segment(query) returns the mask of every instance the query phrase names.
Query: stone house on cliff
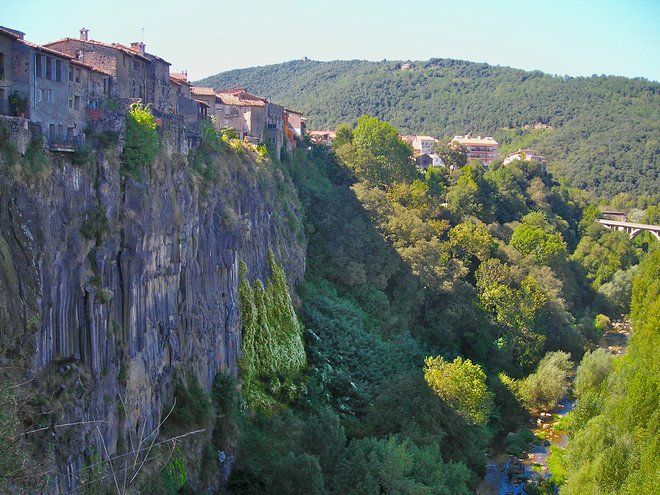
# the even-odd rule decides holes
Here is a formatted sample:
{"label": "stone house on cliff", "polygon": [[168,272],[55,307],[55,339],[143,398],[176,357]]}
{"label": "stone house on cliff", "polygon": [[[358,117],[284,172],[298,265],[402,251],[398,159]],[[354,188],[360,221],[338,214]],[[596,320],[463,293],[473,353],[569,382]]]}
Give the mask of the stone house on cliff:
{"label": "stone house on cliff", "polygon": [[139,100],[146,104],[150,104],[155,114],[164,114],[168,110],[170,85],[169,72],[169,63],[154,55],[146,53],[144,43],[135,42],[129,47],[116,43],[111,44],[89,39],[89,30],[82,28],[80,32],[80,38],[66,38],[43,45],[64,53],[77,60],[105,73],[110,74],[111,79],[108,91],[109,97],[118,100]]}
{"label": "stone house on cliff", "polygon": [[96,107],[105,97],[104,89],[108,86],[109,74],[105,73],[73,59],[67,54],[51,48],[40,46],[25,40],[23,33],[5,28],[0,28],[0,58],[2,62],[4,74],[0,81],[0,113],[25,117],[40,125],[52,150],[69,149],[74,145],[78,146],[82,142],[84,130],[88,122],[87,109]]}

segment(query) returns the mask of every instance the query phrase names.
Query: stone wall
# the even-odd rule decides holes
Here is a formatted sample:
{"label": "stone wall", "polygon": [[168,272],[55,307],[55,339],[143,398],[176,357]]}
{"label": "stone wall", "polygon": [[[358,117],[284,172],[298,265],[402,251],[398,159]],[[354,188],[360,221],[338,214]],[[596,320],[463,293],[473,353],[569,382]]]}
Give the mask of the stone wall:
{"label": "stone wall", "polygon": [[[0,125],[8,131],[8,137],[10,142],[15,144],[20,154],[24,155],[32,139],[36,139],[43,140],[44,138],[41,126],[25,118],[17,117],[0,116]],[[44,142],[44,148],[46,146]]]}

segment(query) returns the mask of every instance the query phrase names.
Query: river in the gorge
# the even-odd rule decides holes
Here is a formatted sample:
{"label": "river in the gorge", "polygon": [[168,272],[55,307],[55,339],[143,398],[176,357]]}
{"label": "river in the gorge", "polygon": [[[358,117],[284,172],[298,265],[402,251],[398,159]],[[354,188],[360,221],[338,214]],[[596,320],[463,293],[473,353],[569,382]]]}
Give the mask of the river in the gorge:
{"label": "river in the gorge", "polygon": [[[565,448],[568,442],[568,438],[565,431],[555,429],[554,425],[558,417],[562,417],[573,409],[575,401],[565,396],[557,407],[550,411],[538,413],[531,416],[528,426],[531,433],[545,439],[534,443],[524,457],[517,457],[503,453],[495,456],[488,461],[484,479],[477,489],[477,495],[526,495],[525,487],[527,483],[541,477],[549,477],[550,473],[547,462],[551,445]],[[606,349],[613,354],[619,355],[624,352],[631,329],[627,321],[615,322],[613,329],[605,333],[598,346]]]}

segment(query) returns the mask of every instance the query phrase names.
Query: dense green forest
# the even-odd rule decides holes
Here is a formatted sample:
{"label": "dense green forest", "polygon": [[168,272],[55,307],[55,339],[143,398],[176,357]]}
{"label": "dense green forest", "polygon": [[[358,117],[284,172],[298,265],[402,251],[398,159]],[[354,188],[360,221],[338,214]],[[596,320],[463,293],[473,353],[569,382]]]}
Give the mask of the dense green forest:
{"label": "dense green forest", "polygon": [[[567,390],[574,365],[599,337],[601,312],[627,311],[634,268],[652,240],[644,237],[632,244],[624,233],[608,231],[592,221],[598,214],[578,190],[559,185],[536,164],[526,161],[487,170],[477,163],[453,172],[431,168],[424,175],[415,168],[410,148],[399,139],[395,127],[371,117],[361,117],[354,129],[346,128],[332,151],[321,147],[285,155],[278,166],[295,185],[305,210],[304,223],[308,246],[308,264],[304,283],[298,289],[300,322],[295,318],[280,274],[265,289],[256,287],[241,300],[243,314],[254,315],[254,301],[262,300],[262,346],[247,346],[244,374],[258,361],[260,371],[248,374],[250,390],[256,385],[260,394],[235,395],[226,382],[220,389],[219,417],[223,418],[216,448],[236,448],[237,461],[228,486],[230,493],[370,494],[385,493],[472,494],[484,471],[489,447],[507,437],[507,448],[516,449],[516,432],[528,411],[552,407]],[[306,364],[298,360],[300,331],[304,331]],[[253,315],[245,323],[252,329]]]}
{"label": "dense green forest", "polygon": [[[416,63],[411,70],[400,70],[401,62],[338,61],[332,62],[299,61],[225,72],[195,83],[217,88],[243,87],[305,113],[309,118],[310,128],[334,128],[342,122],[355,122],[360,115],[370,115],[389,122],[404,134],[430,134],[440,138],[465,133],[492,135],[502,144],[502,151],[514,150],[521,146],[538,148],[547,156],[551,170],[572,186],[593,191],[602,198],[610,199],[617,193],[657,195],[660,191],[658,159],[660,151],[660,84],[645,80],[611,76],[574,77],[558,76],[450,59],[434,59]],[[549,125],[550,129],[523,129],[537,123]]]}
{"label": "dense green forest", "polygon": [[564,458],[567,482],[561,494],[592,495],[603,493],[620,494],[660,493],[660,479],[657,462],[660,457],[660,440],[658,436],[660,429],[660,363],[657,356],[660,351],[660,251],[656,251],[641,263],[634,279],[631,314],[634,331],[627,354],[618,359],[601,350],[586,355],[578,370],[576,381],[577,409],[570,415],[571,438]]}

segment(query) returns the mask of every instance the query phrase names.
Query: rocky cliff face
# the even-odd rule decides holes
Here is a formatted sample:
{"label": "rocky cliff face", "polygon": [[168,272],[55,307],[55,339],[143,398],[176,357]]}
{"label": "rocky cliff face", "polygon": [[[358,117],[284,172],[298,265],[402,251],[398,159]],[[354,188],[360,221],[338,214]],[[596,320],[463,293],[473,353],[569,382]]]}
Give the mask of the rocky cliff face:
{"label": "rocky cliff face", "polygon": [[[236,372],[242,344],[238,292],[238,264],[243,260],[250,269],[249,279],[268,279],[267,250],[272,249],[293,284],[301,280],[304,269],[304,245],[296,223],[298,214],[290,195],[281,194],[284,178],[272,163],[257,164],[247,153],[241,157],[229,151],[219,158],[221,180],[215,184],[201,184],[180,155],[160,156],[141,181],[119,175],[119,149],[112,148],[95,152],[84,165],[74,165],[69,157],[51,155],[47,172],[34,177],[0,158],[0,342],[3,362],[22,363],[34,393],[43,397],[50,412],[39,420],[48,430],[54,464],[58,471],[52,489],[67,493],[75,486],[85,457],[93,451],[117,454],[155,430],[173,399],[173,373],[177,368],[193,372],[207,391],[220,368]],[[57,425],[79,422],[86,423],[63,428]]]}

